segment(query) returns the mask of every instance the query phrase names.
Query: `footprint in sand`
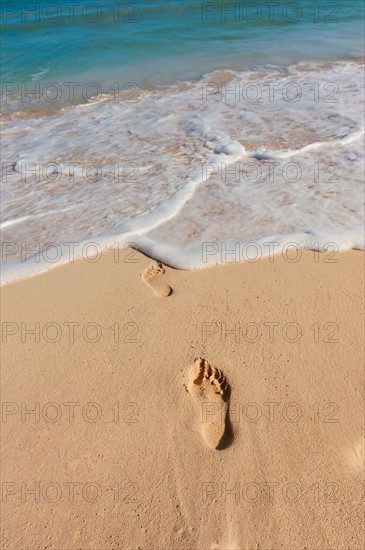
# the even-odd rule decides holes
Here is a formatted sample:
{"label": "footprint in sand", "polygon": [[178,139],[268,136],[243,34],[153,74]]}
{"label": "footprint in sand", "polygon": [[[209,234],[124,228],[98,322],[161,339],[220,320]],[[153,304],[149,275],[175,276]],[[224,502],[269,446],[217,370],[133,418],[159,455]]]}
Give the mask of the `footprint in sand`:
{"label": "footprint in sand", "polygon": [[154,262],[147,267],[141,274],[142,279],[154,292],[157,296],[161,297],[165,297],[169,296],[172,292],[172,288],[164,281],[163,276],[165,272],[162,263],[158,262]]}
{"label": "footprint in sand", "polygon": [[196,358],[194,363],[190,368],[187,388],[191,395],[199,401],[202,407],[202,430],[203,438],[210,447],[216,449],[221,441],[225,432],[226,424],[226,417],[228,406],[226,402],[226,397],[228,386],[224,375],[221,370],[210,366],[208,361],[202,358]]}

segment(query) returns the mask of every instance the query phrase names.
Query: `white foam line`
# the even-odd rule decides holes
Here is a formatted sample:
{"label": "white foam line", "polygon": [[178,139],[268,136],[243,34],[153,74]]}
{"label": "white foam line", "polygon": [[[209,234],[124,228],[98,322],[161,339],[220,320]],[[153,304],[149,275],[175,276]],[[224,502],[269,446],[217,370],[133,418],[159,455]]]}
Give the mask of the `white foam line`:
{"label": "white foam line", "polygon": [[[87,239],[78,243],[78,247],[85,248],[88,244],[97,242],[102,249],[107,249],[114,246],[116,237],[118,237],[118,243],[122,246],[132,242],[136,243],[141,246],[150,247],[153,241],[142,237],[150,231],[173,219],[181,210],[188,200],[192,198],[196,189],[202,181],[200,170],[182,189],[178,190],[167,199],[158,205],[153,211],[135,218],[116,225],[113,232],[114,239],[110,233],[102,235],[97,238]],[[69,247],[58,244],[61,254],[60,260],[51,264],[44,259],[42,252],[29,257],[26,261],[3,266],[1,277],[1,285],[20,279],[39,274],[50,269],[70,262],[69,253]],[[221,134],[217,149],[218,154],[212,157],[209,161],[213,163],[224,157],[228,164],[236,162],[244,152],[244,148],[237,142],[233,142],[225,135]],[[71,260],[76,260],[83,256],[80,250]],[[204,123],[205,133],[212,131]]]}
{"label": "white foam line", "polygon": [[31,220],[37,218],[47,217],[56,214],[67,212],[72,210],[80,208],[76,205],[76,206],[67,207],[62,209],[53,210],[49,210],[46,212],[36,214],[28,215],[21,217],[8,220],[4,222],[0,223],[0,229],[4,229],[23,222]]}
{"label": "white foam line", "polygon": [[[138,250],[171,266],[178,269],[199,269],[231,262],[237,250],[245,250],[245,254],[238,255],[240,261],[257,261],[262,257],[267,257],[273,254],[280,254],[290,244],[296,245],[299,250],[317,250],[321,252],[342,251],[352,249],[365,250],[365,237],[359,238],[362,227],[357,227],[352,229],[339,228],[338,238],[333,230],[308,231],[304,233],[281,235],[271,235],[252,240],[207,242],[196,245],[185,247],[182,255],[178,247],[154,240],[146,236],[137,239]],[[205,254],[203,244],[207,250]],[[234,251],[230,255],[229,251]]]}
{"label": "white foam line", "polygon": [[11,219],[1,223],[0,226],[1,229],[4,229],[25,221],[27,221],[33,216],[28,215],[26,216],[20,217],[15,219]]}
{"label": "white foam line", "polygon": [[349,144],[360,139],[364,136],[364,127],[356,132],[350,134],[339,140],[319,142],[314,142],[306,145],[296,150],[286,150],[274,152],[265,149],[254,152],[248,154],[249,157],[255,158],[259,160],[275,158],[276,159],[283,159],[288,158],[310,151],[326,147],[336,147]]}
{"label": "white foam line", "polygon": [[[202,182],[202,175],[200,170],[182,189],[176,191],[167,199],[158,205],[153,211],[116,226],[121,230],[122,234],[131,233],[142,235],[173,219],[193,196],[197,188]],[[208,162],[215,163],[224,158],[228,164],[233,164],[243,155],[245,150],[242,145],[237,142],[231,141],[225,134],[224,136],[226,143],[221,143],[217,150],[218,154],[212,157]],[[211,131],[205,124],[205,132]]]}
{"label": "white foam line", "polygon": [[[182,252],[179,247],[154,240],[143,234],[130,232],[126,234],[114,233],[87,240],[77,243],[79,251],[70,260],[69,247],[60,245],[61,255],[59,260],[54,263],[47,262],[40,254],[34,255],[25,262],[3,265],[1,277],[1,285],[35,276],[49,270],[82,258],[82,248],[88,245],[97,243],[99,250],[111,250],[116,248],[116,241],[120,248],[130,245],[141,252],[174,268],[187,270],[198,269],[235,261],[247,261],[254,262],[261,258],[279,254],[290,244],[292,248],[334,252],[352,249],[365,250],[365,241],[362,229],[358,227],[352,229],[338,228],[338,238],[335,229],[283,235],[272,235],[253,240],[229,241],[219,242],[207,242],[185,247]],[[238,255],[238,260],[231,259],[237,255],[237,250],[246,252]],[[328,247],[332,243],[335,247]]]}

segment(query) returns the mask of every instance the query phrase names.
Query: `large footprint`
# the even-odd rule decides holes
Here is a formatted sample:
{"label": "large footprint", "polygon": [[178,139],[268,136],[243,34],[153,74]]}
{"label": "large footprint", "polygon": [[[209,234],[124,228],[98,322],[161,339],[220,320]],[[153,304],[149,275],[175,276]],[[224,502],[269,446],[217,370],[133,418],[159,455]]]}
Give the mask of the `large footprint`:
{"label": "large footprint", "polygon": [[158,262],[154,262],[147,267],[141,274],[142,279],[154,292],[157,296],[161,297],[165,297],[169,296],[172,292],[172,288],[165,282],[162,276],[165,272],[162,263]]}
{"label": "large footprint", "polygon": [[202,358],[196,358],[190,369],[188,383],[187,387],[190,394],[198,400],[201,406],[202,414],[202,430],[203,438],[210,447],[216,449],[221,441],[225,432],[226,422],[226,416],[228,407],[226,402],[227,384],[226,379],[222,371],[211,366],[208,361]]}

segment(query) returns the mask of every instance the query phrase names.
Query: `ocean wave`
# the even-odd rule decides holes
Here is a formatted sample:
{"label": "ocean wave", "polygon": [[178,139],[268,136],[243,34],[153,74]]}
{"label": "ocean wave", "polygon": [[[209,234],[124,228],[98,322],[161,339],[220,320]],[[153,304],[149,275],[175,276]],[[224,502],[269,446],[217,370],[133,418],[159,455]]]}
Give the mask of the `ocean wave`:
{"label": "ocean wave", "polygon": [[[116,242],[121,246],[131,242],[143,251],[176,267],[188,269],[202,267],[201,254],[203,243],[245,243],[275,238],[280,247],[288,238],[297,239],[299,247],[308,247],[314,238],[336,240],[340,248],[363,246],[363,180],[364,159],[362,109],[364,92],[362,66],[358,63],[303,64],[290,67],[283,71],[275,69],[255,72],[214,72],[197,81],[189,81],[173,86],[142,91],[135,103],[125,103],[107,95],[89,104],[68,107],[51,114],[11,116],[3,124],[3,169],[2,234],[4,243],[16,243],[3,264],[4,282],[51,267],[39,256],[28,253],[26,262],[21,261],[22,250],[37,243],[43,248],[50,242],[58,243],[62,251],[64,242],[98,242],[103,249]],[[255,89],[263,92],[256,102],[247,93]],[[300,99],[294,102],[289,90],[300,90]]]}

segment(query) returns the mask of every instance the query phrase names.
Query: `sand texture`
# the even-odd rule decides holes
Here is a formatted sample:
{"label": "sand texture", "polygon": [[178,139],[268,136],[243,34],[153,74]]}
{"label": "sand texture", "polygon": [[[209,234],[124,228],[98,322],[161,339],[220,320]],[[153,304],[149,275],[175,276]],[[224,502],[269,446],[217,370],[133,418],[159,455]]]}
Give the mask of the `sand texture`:
{"label": "sand texture", "polygon": [[338,253],[334,264],[324,255],[305,251],[297,262],[287,261],[280,255],[253,263],[230,264],[189,272],[170,269],[137,252],[131,262],[129,251],[123,251],[117,263],[112,253],[104,254],[99,262],[79,261],[2,288],[2,548],[14,549],[232,550],[359,550],[363,548],[363,440],[364,336],[363,315],[364,255],[360,250]]}

